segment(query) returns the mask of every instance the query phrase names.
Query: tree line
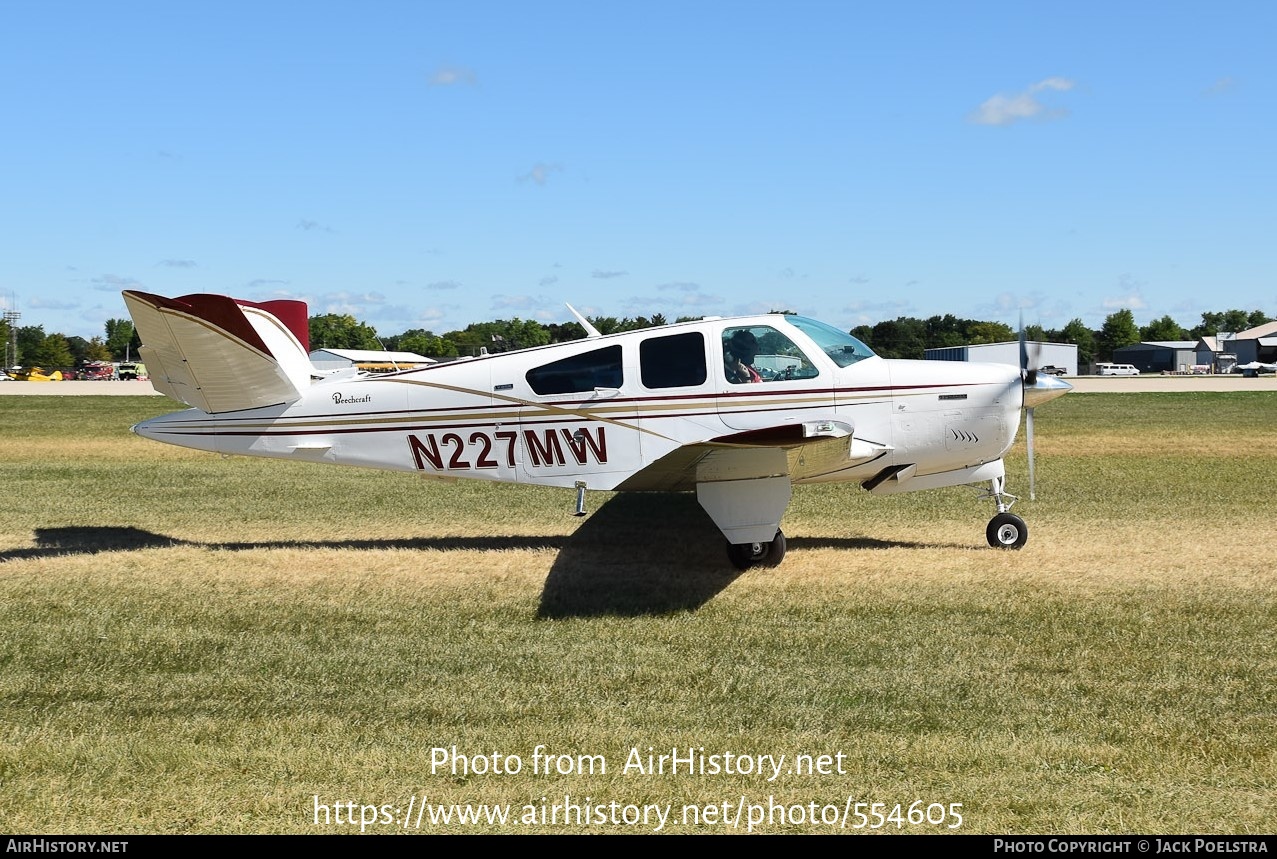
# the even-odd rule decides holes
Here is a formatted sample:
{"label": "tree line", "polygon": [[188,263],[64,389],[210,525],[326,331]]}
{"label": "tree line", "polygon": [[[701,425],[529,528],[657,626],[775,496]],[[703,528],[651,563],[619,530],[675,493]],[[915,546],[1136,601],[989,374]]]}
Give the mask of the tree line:
{"label": "tree line", "polygon": [[[517,317],[470,324],[466,328],[438,334],[420,327],[381,337],[373,327],[348,314],[323,314],[308,318],[311,350],[325,348],[406,351],[441,360],[534,347],[583,338],[587,333],[578,322],[546,324]],[[1028,324],[1024,330],[1029,340],[1075,344],[1078,348],[1079,366],[1110,359],[1114,350],[1144,341],[1186,341],[1225,332],[1239,332],[1272,321],[1262,310],[1203,311],[1199,325],[1185,330],[1169,314],[1140,327],[1130,309],[1121,309],[1107,316],[1099,329],[1091,329],[1077,317],[1058,330]],[[16,366],[69,369],[90,361],[123,361],[137,358],[140,342],[130,319],[108,319],[104,325],[104,336],[88,338],[45,332],[42,325],[22,326],[11,332],[8,323],[0,319],[0,341],[12,356],[11,337],[17,340]],[[854,328],[849,332],[886,358],[922,358],[926,349],[1011,341],[1019,334],[1005,323],[960,318],[948,314],[926,318],[903,317]],[[670,322],[660,313],[647,317],[588,317],[592,325],[603,334],[658,327]],[[678,317],[674,322],[692,321],[699,317]]]}
{"label": "tree line", "polygon": [[[1114,350],[1142,342],[1195,340],[1223,332],[1239,332],[1271,321],[1272,317],[1260,310],[1246,311],[1236,309],[1219,312],[1202,312],[1200,324],[1186,330],[1168,314],[1143,326],[1138,325],[1131,309],[1121,309],[1107,316],[1099,329],[1091,329],[1078,317],[1058,329],[1046,329],[1039,325],[1025,325],[1025,335],[1028,340],[1072,344],[1078,347],[1079,367],[1089,366],[1093,362],[1110,360]],[[1018,332],[1003,323],[964,319],[946,315],[921,319],[907,317],[854,328],[850,333],[863,341],[883,358],[923,358],[925,349],[1003,342],[1018,340]]]}

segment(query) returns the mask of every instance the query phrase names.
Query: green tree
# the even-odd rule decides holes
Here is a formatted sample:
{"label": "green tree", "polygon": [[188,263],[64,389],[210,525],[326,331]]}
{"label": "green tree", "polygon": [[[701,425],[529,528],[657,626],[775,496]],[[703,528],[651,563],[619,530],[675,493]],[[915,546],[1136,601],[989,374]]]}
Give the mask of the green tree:
{"label": "green tree", "polygon": [[1189,339],[1188,331],[1181,326],[1168,314],[1140,329],[1140,336],[1142,341],[1154,342],[1161,341],[1181,341]]}
{"label": "green tree", "polygon": [[74,359],[66,337],[59,333],[52,333],[42,338],[36,346],[26,353],[28,362],[32,366],[38,366],[48,371],[59,369],[68,369],[74,366]]}
{"label": "green tree", "polygon": [[1098,352],[1101,360],[1110,360],[1114,350],[1140,342],[1140,331],[1135,322],[1132,311],[1124,308],[1109,315],[1105,320],[1100,330],[1098,340]]}
{"label": "green tree", "polygon": [[105,344],[113,359],[117,360],[136,359],[135,331],[133,322],[128,319],[108,319],[105,324]]}
{"label": "green tree", "polygon": [[100,337],[94,337],[89,340],[82,359],[80,360],[97,361],[112,361],[111,352]]}
{"label": "green tree", "polygon": [[974,344],[1002,343],[1017,340],[1017,334],[1008,325],[998,322],[973,322],[967,328],[967,342]]}
{"label": "green tree", "polygon": [[65,338],[68,347],[72,358],[72,366],[78,366],[85,360],[89,350],[90,342],[81,337],[72,335]]}
{"label": "green tree", "polygon": [[410,352],[429,357],[438,358],[452,358],[457,356],[455,345],[451,342],[422,329],[411,329],[395,338],[395,345],[391,346],[387,342],[387,348]]}
{"label": "green tree", "polygon": [[584,338],[586,334],[585,329],[576,321],[561,323],[552,323],[546,326],[550,339],[549,343],[560,343]]}
{"label": "green tree", "polygon": [[517,317],[510,320],[496,320],[492,322],[473,323],[463,330],[445,333],[442,338],[453,343],[457,355],[478,355],[483,348],[492,353],[517,350],[548,344],[550,340],[550,333],[547,328],[534,320],[523,320]]}
{"label": "green tree", "polygon": [[16,337],[18,354],[14,365],[26,367],[32,366],[40,352],[46,335],[42,326],[21,326],[17,328]]}
{"label": "green tree", "polygon": [[1080,318],[1075,318],[1065,325],[1060,334],[1061,340],[1066,343],[1072,343],[1078,347],[1078,369],[1089,368],[1095,356],[1095,341],[1094,332],[1085,325]]}
{"label": "green tree", "polygon": [[1201,323],[1189,332],[1193,338],[1216,335],[1221,332],[1237,333],[1267,323],[1271,318],[1261,310],[1247,311],[1232,309],[1221,312],[1208,311],[1201,314]]}
{"label": "green tree", "polygon": [[866,332],[864,326],[858,327],[852,334],[867,344],[879,355],[885,358],[922,358],[927,344],[926,322],[912,317],[899,317],[895,320],[879,322]]}
{"label": "green tree", "polygon": [[376,334],[375,329],[347,314],[326,314],[309,317],[310,349],[345,349],[378,350],[382,348]]}
{"label": "green tree", "polygon": [[927,319],[924,324],[925,333],[924,346],[928,348],[958,347],[969,343],[967,329],[971,323],[967,320],[960,319],[950,314],[942,316],[934,316]]}

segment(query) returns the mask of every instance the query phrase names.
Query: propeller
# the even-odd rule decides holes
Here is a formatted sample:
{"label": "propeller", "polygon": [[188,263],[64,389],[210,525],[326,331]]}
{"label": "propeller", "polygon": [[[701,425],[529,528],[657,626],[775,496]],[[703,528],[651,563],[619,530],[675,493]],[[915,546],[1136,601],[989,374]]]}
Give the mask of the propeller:
{"label": "propeller", "polygon": [[1051,375],[1040,376],[1038,369],[1040,354],[1040,344],[1035,343],[1031,360],[1030,356],[1022,311],[1020,317],[1019,351],[1020,355],[1020,370],[1023,383],[1023,404],[1025,411],[1026,441],[1029,481],[1029,500],[1035,500],[1034,411],[1036,406],[1062,395],[1072,389],[1071,385]]}

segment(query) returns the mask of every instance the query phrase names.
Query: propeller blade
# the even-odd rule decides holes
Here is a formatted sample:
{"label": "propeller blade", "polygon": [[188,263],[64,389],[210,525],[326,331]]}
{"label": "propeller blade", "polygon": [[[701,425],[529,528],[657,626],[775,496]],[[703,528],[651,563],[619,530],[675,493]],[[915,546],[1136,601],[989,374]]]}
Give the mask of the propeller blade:
{"label": "propeller blade", "polygon": [[1028,354],[1027,347],[1026,332],[1023,320],[1023,312],[1021,309],[1019,317],[1019,366],[1023,377],[1028,371]]}
{"label": "propeller blade", "polygon": [[1029,494],[1030,500],[1035,500],[1034,438],[1034,410],[1030,408],[1026,410],[1026,439],[1028,466],[1029,486]]}
{"label": "propeller blade", "polygon": [[1020,331],[1019,336],[1020,358],[1020,370],[1026,386],[1033,387],[1037,381],[1039,359],[1041,345],[1035,342],[1032,356],[1030,356],[1027,340],[1027,333],[1023,321],[1023,310],[1020,314]]}

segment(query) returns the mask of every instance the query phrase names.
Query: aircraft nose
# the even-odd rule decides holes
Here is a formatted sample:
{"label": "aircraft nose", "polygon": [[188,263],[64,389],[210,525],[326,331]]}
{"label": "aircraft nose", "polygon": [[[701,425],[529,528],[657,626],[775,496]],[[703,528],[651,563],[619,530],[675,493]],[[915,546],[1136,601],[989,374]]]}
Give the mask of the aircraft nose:
{"label": "aircraft nose", "polygon": [[1038,373],[1033,385],[1025,384],[1024,393],[1024,406],[1031,409],[1065,394],[1073,389],[1072,385],[1058,377],[1042,373]]}

